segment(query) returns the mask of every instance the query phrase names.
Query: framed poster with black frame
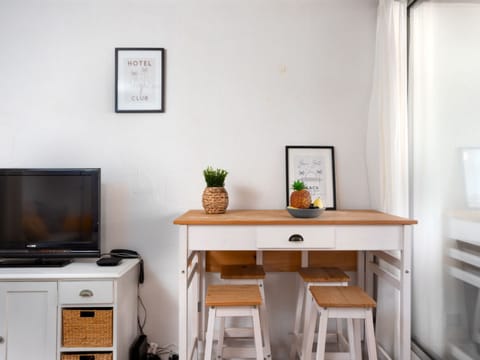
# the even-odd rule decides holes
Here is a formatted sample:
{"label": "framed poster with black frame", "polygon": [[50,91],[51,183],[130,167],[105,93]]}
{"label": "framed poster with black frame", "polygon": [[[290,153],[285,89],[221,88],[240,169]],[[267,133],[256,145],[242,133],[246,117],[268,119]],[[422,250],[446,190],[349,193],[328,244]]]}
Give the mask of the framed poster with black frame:
{"label": "framed poster with black frame", "polygon": [[334,146],[286,146],[286,202],[289,207],[290,194],[293,190],[292,185],[294,181],[299,180],[304,182],[311,195],[312,201],[319,197],[322,201],[324,206],[327,210],[336,210],[336,204],[335,175],[334,152]]}
{"label": "framed poster with black frame", "polygon": [[164,75],[165,63],[164,55],[166,50],[162,48],[115,48],[115,112],[120,113],[151,113],[158,112],[160,113],[165,111],[164,103],[165,95],[164,89],[165,79]]}

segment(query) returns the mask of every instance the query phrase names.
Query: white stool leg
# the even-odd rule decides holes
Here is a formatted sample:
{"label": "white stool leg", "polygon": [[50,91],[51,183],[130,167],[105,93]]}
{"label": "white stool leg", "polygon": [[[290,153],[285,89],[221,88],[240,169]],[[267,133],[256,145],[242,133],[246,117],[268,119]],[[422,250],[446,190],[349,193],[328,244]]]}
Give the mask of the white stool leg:
{"label": "white stool leg", "polygon": [[219,329],[217,347],[216,358],[218,359],[222,359],[223,357],[223,347],[225,332],[225,317],[221,317],[219,323]]}
{"label": "white stool leg", "polygon": [[271,359],[271,349],[269,333],[268,314],[267,310],[265,297],[263,280],[259,280],[258,283],[262,299],[262,303],[260,306],[260,321],[264,346],[264,353],[265,359]]}
{"label": "white stool leg", "polygon": [[[336,321],[336,331],[337,345],[338,343],[340,349],[343,350],[344,346],[344,343],[342,342],[342,338],[344,334],[343,331],[343,319],[339,318],[337,318]],[[339,283],[333,283],[333,286],[348,286],[348,282],[341,282]]]}
{"label": "white stool leg", "polygon": [[206,339],[205,349],[204,360],[211,360],[212,355],[213,339],[214,328],[216,316],[216,308],[212,306],[209,310],[208,321]]}
{"label": "white stool leg", "polygon": [[303,315],[305,294],[306,290],[306,286],[302,279],[298,276],[301,280],[298,292],[296,307],[294,327],[293,328],[293,340],[291,345],[290,356],[290,360],[295,360],[297,352],[297,340],[300,333],[301,326],[301,322]]}
{"label": "white stool leg", "polygon": [[319,327],[318,332],[317,345],[316,360],[324,360],[325,358],[325,350],[326,342],[327,328],[329,311],[325,308],[321,308],[320,311]]}
{"label": "white stool leg", "polygon": [[305,319],[307,326],[307,330],[303,333],[303,338],[301,358],[303,360],[312,360],[313,342],[314,338],[317,319],[318,315],[318,311],[316,307],[311,309],[310,317]]}
{"label": "white stool leg", "polygon": [[256,359],[259,360],[264,360],[261,329],[259,314],[258,307],[253,307],[252,310],[253,326],[256,355]]}
{"label": "white stool leg", "polygon": [[348,341],[349,347],[349,351],[351,360],[357,360],[357,354],[355,344],[354,342],[356,338],[354,334],[354,329],[353,320],[349,318],[347,320]]}
{"label": "white stool leg", "polygon": [[377,360],[377,356],[375,336],[373,323],[372,310],[367,308],[366,312],[365,325],[365,335],[367,346],[368,356],[369,360]]}
{"label": "white stool leg", "polygon": [[306,314],[312,313],[312,309],[315,309],[315,306],[313,304],[313,298],[309,290],[310,284],[312,283],[307,283],[306,286],[304,297],[304,310],[303,312],[305,315],[303,330],[303,334],[305,334],[308,328],[308,322],[306,318]]}
{"label": "white stool leg", "polygon": [[354,328],[354,341],[355,351],[357,355],[357,360],[362,360],[361,338],[362,334],[361,333],[361,326],[362,320],[360,319],[355,319],[353,320]]}
{"label": "white stool leg", "polygon": [[343,331],[343,325],[342,320],[344,319],[338,318],[336,320],[336,331],[337,343],[339,346],[340,350],[343,350],[344,346],[344,343],[342,342],[342,338],[344,334]]}

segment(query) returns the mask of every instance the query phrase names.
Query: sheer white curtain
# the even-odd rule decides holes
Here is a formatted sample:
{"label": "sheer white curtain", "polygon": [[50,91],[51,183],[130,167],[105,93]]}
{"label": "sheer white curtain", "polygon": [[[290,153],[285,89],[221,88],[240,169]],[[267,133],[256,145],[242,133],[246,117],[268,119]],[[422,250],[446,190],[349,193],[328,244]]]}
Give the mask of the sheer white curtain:
{"label": "sheer white curtain", "polygon": [[[377,14],[376,47],[373,84],[370,102],[367,134],[366,157],[371,207],[377,210],[404,216],[408,215],[408,126],[407,111],[407,0],[379,0]],[[393,341],[397,336],[399,329],[399,318],[393,314],[398,314],[399,306],[398,292],[386,282],[379,280],[377,285],[378,289],[378,300],[376,330],[378,343],[391,355],[399,359],[399,344]],[[393,272],[396,269],[387,269]]]}
{"label": "sheer white curtain", "polygon": [[406,0],[379,0],[377,14],[376,47],[374,75],[367,130],[367,146],[366,151],[368,176],[371,205],[375,209],[404,216],[408,215],[408,143],[407,110],[407,91]]}

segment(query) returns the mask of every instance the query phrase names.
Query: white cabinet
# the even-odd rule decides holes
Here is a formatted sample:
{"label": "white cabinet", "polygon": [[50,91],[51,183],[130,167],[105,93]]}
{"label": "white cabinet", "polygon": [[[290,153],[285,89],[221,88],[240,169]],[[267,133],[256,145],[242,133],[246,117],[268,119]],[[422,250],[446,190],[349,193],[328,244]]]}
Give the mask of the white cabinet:
{"label": "white cabinet", "polygon": [[8,282],[0,283],[0,322],[1,326],[0,335],[3,340],[0,346],[0,360],[17,360],[25,359],[48,360],[56,359],[57,299],[57,283],[53,281],[46,282]]}
{"label": "white cabinet", "polygon": [[[137,322],[138,259],[124,259],[118,267],[99,267],[92,261],[76,261],[62,268],[0,268],[0,360],[23,360],[27,359],[44,360],[62,360],[62,354],[66,355],[80,353],[87,354],[112,353],[112,360],[129,360],[129,348],[136,338],[138,333]],[[82,345],[75,347],[65,346],[62,336],[63,332],[62,311],[71,309],[79,309],[86,313],[95,313],[96,309],[109,309],[113,319],[111,341],[108,346]]]}

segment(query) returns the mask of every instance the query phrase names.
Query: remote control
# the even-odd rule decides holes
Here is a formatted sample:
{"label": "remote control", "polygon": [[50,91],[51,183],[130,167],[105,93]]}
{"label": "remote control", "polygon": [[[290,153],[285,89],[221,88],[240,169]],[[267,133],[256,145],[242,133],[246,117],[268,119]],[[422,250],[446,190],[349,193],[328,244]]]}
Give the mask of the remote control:
{"label": "remote control", "polygon": [[99,259],[96,262],[98,266],[117,266],[122,260],[121,258],[117,257],[103,257]]}

